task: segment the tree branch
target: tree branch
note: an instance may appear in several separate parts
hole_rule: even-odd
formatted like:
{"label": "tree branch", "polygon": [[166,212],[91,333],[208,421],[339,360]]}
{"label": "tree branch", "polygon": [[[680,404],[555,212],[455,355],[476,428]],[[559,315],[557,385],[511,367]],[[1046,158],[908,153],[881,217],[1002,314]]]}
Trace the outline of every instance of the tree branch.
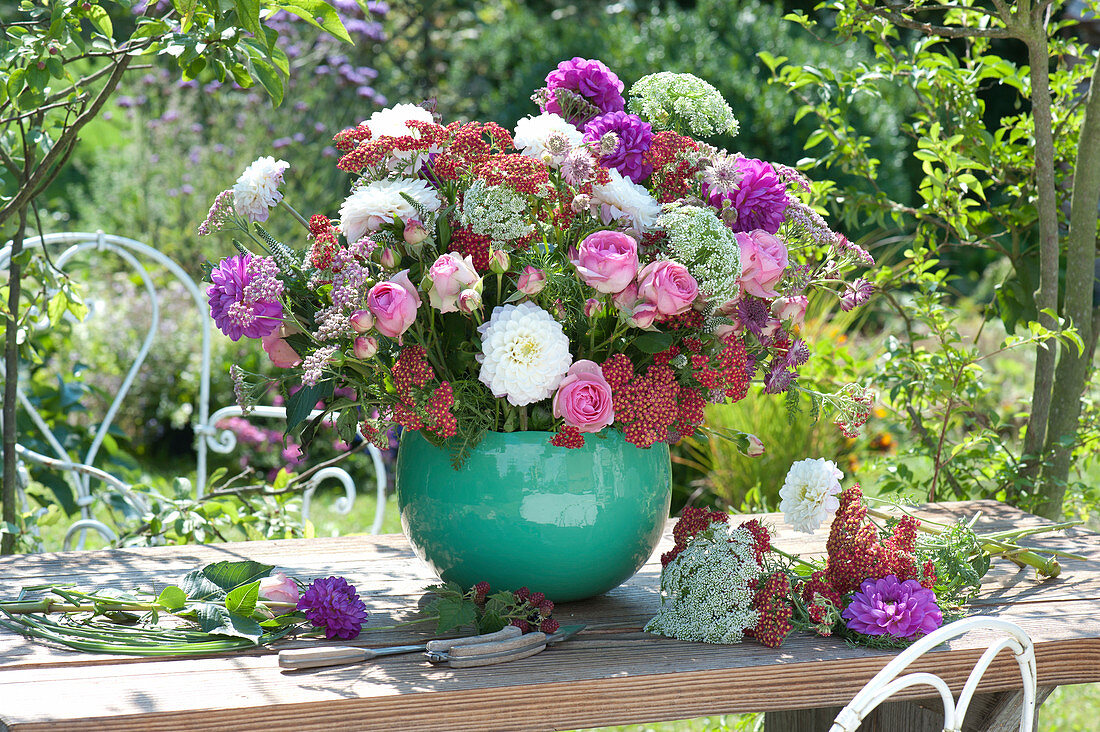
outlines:
{"label": "tree branch", "polygon": [[987,29],[944,26],[915,20],[904,15],[900,12],[860,1],[859,5],[862,10],[904,28],[915,30],[927,35],[933,35],[945,38],[981,38],[1000,39],[1017,38],[1016,34],[1008,28],[997,28]]}

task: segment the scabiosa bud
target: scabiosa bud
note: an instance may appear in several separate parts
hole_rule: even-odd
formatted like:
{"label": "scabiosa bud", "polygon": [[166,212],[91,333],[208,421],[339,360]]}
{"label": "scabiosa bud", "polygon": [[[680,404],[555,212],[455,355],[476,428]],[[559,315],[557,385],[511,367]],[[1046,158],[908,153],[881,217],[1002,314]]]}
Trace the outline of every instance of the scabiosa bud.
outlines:
{"label": "scabiosa bud", "polygon": [[592,197],[587,194],[578,194],[573,199],[571,203],[571,210],[575,213],[579,214],[584,212],[588,212],[591,208],[592,202]]}
{"label": "scabiosa bud", "polygon": [[607,132],[599,139],[600,157],[610,156],[617,149],[619,141],[619,136],[613,132]]}
{"label": "scabiosa bud", "polygon": [[394,249],[387,247],[382,250],[380,257],[380,261],[383,267],[387,269],[393,269],[397,267],[400,262],[400,256]]}
{"label": "scabiosa bud", "polygon": [[543,271],[529,265],[524,268],[518,282],[517,289],[527,295],[532,296],[538,293],[545,287],[546,275]]}
{"label": "scabiosa bud", "polygon": [[560,627],[558,621],[551,618],[547,618],[542,621],[539,626],[540,631],[548,635],[557,631]]}
{"label": "scabiosa bud", "polygon": [[356,359],[365,360],[371,358],[377,353],[379,346],[377,338],[370,336],[360,336],[355,339],[353,346],[353,353]]}
{"label": "scabiosa bud", "polygon": [[405,224],[403,237],[406,243],[411,246],[419,244],[428,237],[428,232],[422,222],[417,219],[409,219]]}
{"label": "scabiosa bud", "polygon": [[460,293],[458,301],[458,307],[460,311],[466,314],[471,314],[476,311],[481,309],[482,305],[482,296],[476,289],[465,289]]}
{"label": "scabiosa bud", "polygon": [[507,272],[511,264],[510,257],[507,252],[497,249],[490,252],[490,270],[496,274],[503,274]]}
{"label": "scabiosa bud", "polygon": [[350,317],[349,321],[351,328],[357,333],[362,334],[371,330],[374,326],[375,319],[372,313],[366,309],[356,310]]}

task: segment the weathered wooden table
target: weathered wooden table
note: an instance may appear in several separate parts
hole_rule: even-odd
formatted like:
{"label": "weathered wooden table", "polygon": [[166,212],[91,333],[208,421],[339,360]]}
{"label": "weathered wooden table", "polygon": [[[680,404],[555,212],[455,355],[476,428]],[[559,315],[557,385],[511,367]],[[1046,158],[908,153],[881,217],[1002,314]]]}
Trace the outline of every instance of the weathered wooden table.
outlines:
{"label": "weathered wooden table", "polygon": [[[659,553],[635,578],[613,592],[589,601],[559,605],[554,614],[562,624],[587,623],[588,629],[574,639],[529,659],[494,667],[460,670],[431,666],[416,656],[388,657],[372,663],[293,673],[281,672],[270,649],[199,659],[159,660],[90,655],[52,648],[0,630],[0,729],[176,730],[181,729],[563,729],[766,710],[769,730],[827,729],[832,714],[887,662],[891,654],[846,645],[834,639],[795,634],[777,651],[750,641],[733,647],[680,642],[640,632],[658,605]],[[0,588],[9,597],[21,586],[68,580],[82,586],[151,587],[175,581],[192,568],[217,560],[248,558],[270,563],[300,577],[343,575],[358,586],[371,612],[371,625],[388,625],[415,608],[422,589],[432,578],[401,536],[381,536],[0,557]],[[1089,561],[1068,563],[1060,578],[1041,582],[1006,561],[995,562],[975,610],[1016,621],[1034,638],[1040,686],[1100,681],[1100,535],[1074,529],[1066,535],[1036,537],[1034,543],[1084,554]],[[958,690],[989,639],[974,632],[924,657],[919,666],[941,674]],[[990,501],[932,507],[928,515],[983,510],[982,529],[1038,524],[1040,520]],[[1017,665],[1004,653],[987,674],[980,691],[999,692],[1019,688]],[[826,533],[808,537],[781,530],[775,543],[785,550],[802,553],[822,552]],[[424,630],[362,634],[354,643],[366,646],[404,645],[426,637]],[[988,696],[986,709],[973,712],[972,722],[992,719],[995,696]],[[767,517],[770,526],[781,527],[777,516]],[[910,718],[918,706],[904,705]]]}

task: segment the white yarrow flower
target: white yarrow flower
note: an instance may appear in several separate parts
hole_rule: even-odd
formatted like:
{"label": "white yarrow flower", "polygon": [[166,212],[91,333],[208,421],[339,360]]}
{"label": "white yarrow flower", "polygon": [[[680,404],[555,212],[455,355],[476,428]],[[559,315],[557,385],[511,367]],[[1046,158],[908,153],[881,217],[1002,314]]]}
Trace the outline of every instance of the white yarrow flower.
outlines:
{"label": "white yarrow flower", "polygon": [[439,209],[442,200],[426,181],[418,179],[393,179],[372,182],[355,190],[342,204],[340,210],[340,228],[348,242],[356,242],[369,231],[378,231],[383,224],[392,223],[395,216],[403,221],[419,217],[420,213],[402,194],[409,196],[427,212],[433,212]]}
{"label": "white yarrow flower", "polygon": [[615,169],[609,169],[611,181],[605,185],[594,185],[592,194],[594,201],[600,204],[601,219],[606,223],[625,217],[632,222],[633,230],[639,234],[652,229],[661,210],[660,204],[654,199],[644,187],[623,176]]}
{"label": "white yarrow flower", "polygon": [[267,220],[270,209],[279,203],[283,197],[278,188],[283,182],[283,176],[290,163],[267,156],[256,160],[248,166],[237,180],[233,188],[233,199],[237,213],[251,222],[263,222]]}
{"label": "white yarrow flower", "polygon": [[544,113],[534,117],[528,117],[518,121],[513,139],[515,148],[519,150],[526,156],[541,160],[544,154],[548,152],[547,141],[555,133],[560,134],[569,143],[569,149],[560,155],[552,156],[551,164],[555,166],[560,165],[570,150],[582,145],[584,141],[583,134],[563,118],[553,113]]}
{"label": "white yarrow flower", "polygon": [[840,506],[837,496],[841,491],[840,481],[844,476],[833,461],[818,458],[798,461],[791,466],[780,492],[781,501],[780,507],[786,521],[798,531],[812,534]]}
{"label": "white yarrow flower", "polygon": [[549,313],[530,302],[495,307],[489,321],[478,328],[482,341],[482,355],[477,356],[481,366],[479,378],[497,398],[506,397],[510,404],[517,406],[538,402],[551,396],[564,378],[572,362],[568,339],[561,326]]}

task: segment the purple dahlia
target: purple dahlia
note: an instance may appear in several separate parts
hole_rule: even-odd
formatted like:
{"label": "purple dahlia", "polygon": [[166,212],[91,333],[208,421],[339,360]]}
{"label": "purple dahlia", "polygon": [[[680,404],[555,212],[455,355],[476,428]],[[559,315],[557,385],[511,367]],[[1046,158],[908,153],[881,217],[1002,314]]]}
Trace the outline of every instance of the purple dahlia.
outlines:
{"label": "purple dahlia", "polygon": [[316,627],[324,627],[327,638],[353,639],[357,637],[369,614],[354,587],[341,577],[331,576],[314,580],[300,598],[297,606]]}
{"label": "purple dahlia", "polygon": [[281,325],[284,313],[278,294],[281,288],[266,266],[257,270],[249,265],[255,260],[251,255],[242,254],[223,259],[211,273],[212,284],[207,291],[211,315],[219,329],[235,342],[242,336],[257,339],[271,334]]}
{"label": "purple dahlia", "polygon": [[784,220],[789,201],[786,184],[781,180],[770,163],[757,159],[741,158],[736,162],[740,180],[734,189],[727,191],[712,190],[712,186],[704,182],[701,189],[703,198],[720,211],[727,200],[737,214],[736,220],[730,225],[733,232],[749,232],[760,228],[774,235]]}
{"label": "purple dahlia", "polygon": [[624,86],[615,73],[599,60],[591,60],[575,57],[569,60],[560,62],[556,69],[548,74],[546,78],[547,100],[543,111],[561,115],[581,129],[585,120],[576,118],[561,108],[554,92],[559,89],[575,92],[599,109],[600,113],[619,112],[624,111],[625,101],[623,95]]}
{"label": "purple dahlia", "polygon": [[916,580],[899,581],[895,575],[889,575],[881,579],[868,579],[863,581],[842,614],[849,629],[867,635],[883,635],[888,634],[897,638],[912,639],[935,630],[942,624],[942,614],[933,591],[924,587]]}
{"label": "purple dahlia", "polygon": [[597,117],[588,122],[584,130],[584,139],[599,149],[601,139],[608,133],[614,133],[619,141],[613,151],[600,157],[600,164],[617,170],[624,176],[639,184],[651,175],[652,167],[644,162],[645,155],[650,148],[652,140],[652,127],[636,115],[622,112],[611,112]]}

